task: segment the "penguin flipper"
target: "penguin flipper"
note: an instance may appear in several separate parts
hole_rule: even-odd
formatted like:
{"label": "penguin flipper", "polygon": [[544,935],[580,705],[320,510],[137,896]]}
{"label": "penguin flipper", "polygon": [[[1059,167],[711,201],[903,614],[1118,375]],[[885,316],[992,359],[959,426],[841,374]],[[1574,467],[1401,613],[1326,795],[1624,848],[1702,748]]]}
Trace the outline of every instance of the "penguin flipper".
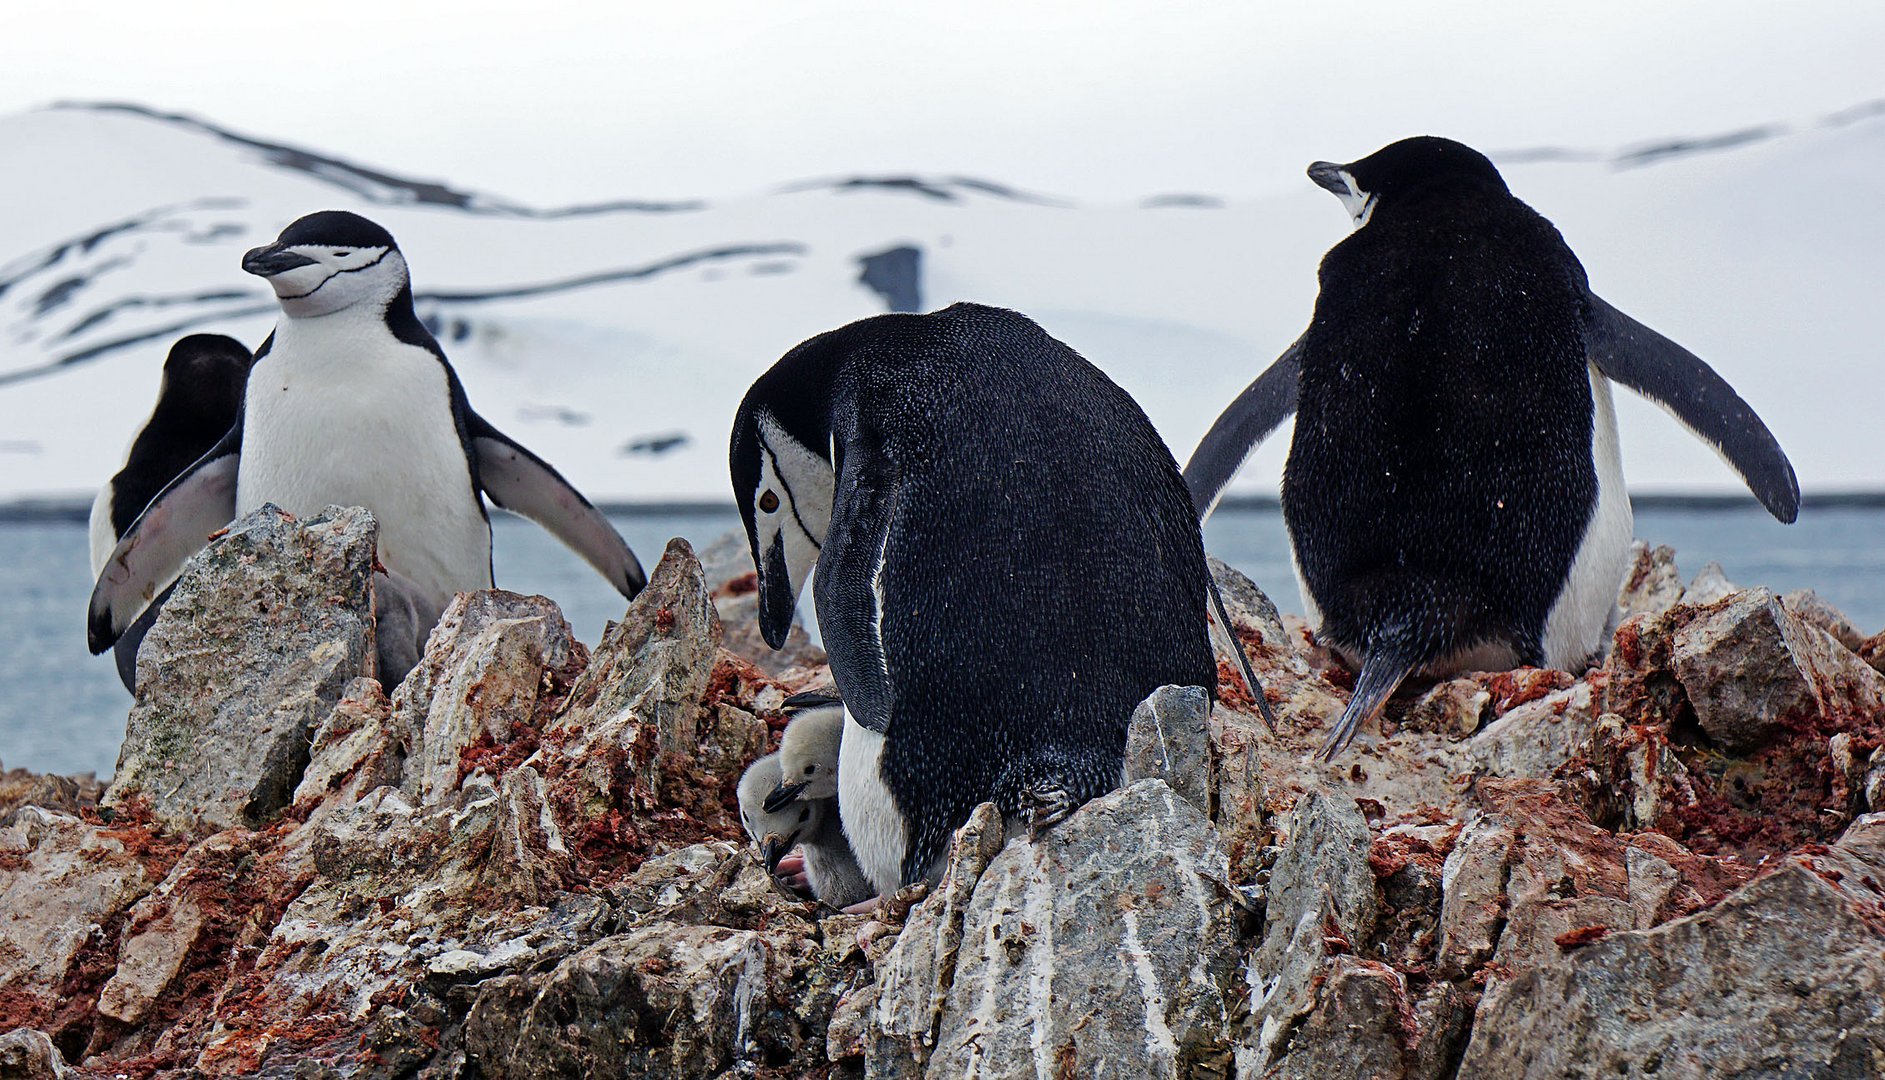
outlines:
{"label": "penguin flipper", "polygon": [[88,609],[88,645],[94,656],[109,649],[195,553],[205,546],[211,533],[228,524],[235,516],[236,486],[243,426],[240,419],[220,442],[163,489],[144,510],[112,550],[96,582]]}
{"label": "penguin flipper", "polygon": [[1742,478],[1759,501],[1777,519],[1788,524],[1797,519],[1800,497],[1795,471],[1774,436],[1750,406],[1714,370],[1685,348],[1628,316],[1592,293],[1584,328],[1588,358],[1606,378],[1621,383],[1659,405],[1719,453]]}
{"label": "penguin flipper", "polygon": [[1208,517],[1222,492],[1258,444],[1296,411],[1302,338],[1297,339],[1226,408],[1200,442],[1182,472],[1201,522]]}
{"label": "penguin flipper", "polygon": [[476,460],[480,486],[496,505],[534,521],[586,560],[630,600],[646,585],[646,576],[638,559],[605,516],[552,467],[473,412],[466,417],[468,441]]}

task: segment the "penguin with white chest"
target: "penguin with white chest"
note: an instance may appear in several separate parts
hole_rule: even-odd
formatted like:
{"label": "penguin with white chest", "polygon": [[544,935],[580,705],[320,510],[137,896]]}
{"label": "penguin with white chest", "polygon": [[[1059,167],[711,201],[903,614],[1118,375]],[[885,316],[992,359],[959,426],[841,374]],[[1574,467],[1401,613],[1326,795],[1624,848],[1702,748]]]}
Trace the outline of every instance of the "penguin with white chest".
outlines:
{"label": "penguin with white chest", "polygon": [[795,348],[756,381],[741,404],[730,441],[731,478],[756,563],[762,634],[775,648],[784,643],[800,590],[813,567],[816,614],[845,712],[838,773],[840,816],[861,868],[881,894],[936,875],[952,831],[984,800],[1037,825],[1048,825],[1121,781],[1126,727],[1135,706],[1161,684],[1217,686],[1204,606],[1209,582],[1198,522],[1173,458],[1137,404],[1106,376],[1020,313],[960,303],[937,313],[880,315],[814,338]]}
{"label": "penguin with white chest", "polygon": [[1398,142],[1352,164],[1314,163],[1308,176],[1343,201],[1356,229],[1321,261],[1319,294],[1310,328],[1232,403],[1200,443],[1184,473],[1203,517],[1253,448],[1293,411],[1297,418],[1282,487],[1282,505],[1307,609],[1320,639],[1360,671],[1352,699],[1323,748],[1325,757],[1340,751],[1407,676],[1537,664],[1575,670],[1602,653],[1626,565],[1633,520],[1621,470],[1610,384],[1617,381],[1655,401],[1722,454],[1776,519],[1793,522],[1800,502],[1793,469],[1773,436],[1749,406],[1705,362],[1592,294],[1583,268],[1552,224],[1511,194],[1490,160],[1458,142],[1425,136]]}
{"label": "penguin with white chest", "polygon": [[[252,356],[249,349],[234,338],[213,334],[192,334],[175,341],[165,358],[156,406],[130,444],[123,466],[98,492],[89,517],[91,564],[94,579],[103,570],[113,548],[155,496],[223,438],[239,415]],[[128,690],[134,690],[136,652],[145,631],[153,623],[169,581],[159,582],[157,596],[113,645],[119,676]]]}
{"label": "penguin with white chest", "polygon": [[492,587],[490,526],[482,496],[545,527],[594,566],[626,598],[638,593],[646,578],[634,555],[602,514],[552,468],[472,411],[454,370],[415,314],[405,257],[387,230],[351,212],[327,211],[300,218],[274,244],[247,252],[242,268],[269,281],[284,315],[255,355],[238,420],[223,438],[162,492],[115,546],[95,586],[88,618],[92,651],[109,648],[154,589],[229,520],[270,502],[296,515],[310,515],[331,504],[365,506],[380,523],[378,556],[386,572],[375,577],[382,680],[393,686],[417,660],[431,627],[455,593]]}

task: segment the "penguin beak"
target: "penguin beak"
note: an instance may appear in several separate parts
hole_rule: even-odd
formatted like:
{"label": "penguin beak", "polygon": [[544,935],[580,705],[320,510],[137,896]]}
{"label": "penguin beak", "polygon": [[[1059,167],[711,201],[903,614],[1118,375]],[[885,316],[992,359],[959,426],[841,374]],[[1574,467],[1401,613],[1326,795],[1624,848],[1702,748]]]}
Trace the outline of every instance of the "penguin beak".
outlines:
{"label": "penguin beak", "polygon": [[774,789],[767,797],[763,805],[766,813],[777,813],[796,800],[801,792],[809,785],[806,781],[790,785],[782,785]]}
{"label": "penguin beak", "polygon": [[271,277],[296,268],[313,264],[315,260],[282,248],[279,244],[252,249],[244,255],[241,265],[244,271],[262,277]]}
{"label": "penguin beak", "polygon": [[774,541],[769,548],[760,573],[760,589],[759,620],[763,638],[771,648],[778,649],[784,646],[791,627],[796,607],[796,593],[792,586],[786,561],[784,537],[775,535]]}
{"label": "penguin beak", "polygon": [[791,838],[782,838],[774,834],[769,834],[761,841],[760,850],[762,862],[769,874],[775,874],[778,863],[790,850],[792,845]]}
{"label": "penguin beak", "polygon": [[1307,168],[1307,175],[1318,186],[1338,196],[1346,196],[1351,194],[1345,175],[1345,166],[1325,161],[1316,161]]}

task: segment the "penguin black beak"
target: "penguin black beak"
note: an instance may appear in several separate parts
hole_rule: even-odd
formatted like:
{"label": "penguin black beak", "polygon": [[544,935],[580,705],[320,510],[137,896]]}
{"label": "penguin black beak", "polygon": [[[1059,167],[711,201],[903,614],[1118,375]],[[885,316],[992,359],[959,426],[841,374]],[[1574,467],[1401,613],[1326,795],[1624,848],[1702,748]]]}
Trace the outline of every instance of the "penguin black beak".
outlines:
{"label": "penguin black beak", "polygon": [[776,869],[779,862],[790,850],[792,845],[790,837],[783,839],[775,835],[767,835],[761,843],[760,848],[762,863],[769,874],[776,874]]}
{"label": "penguin black beak", "polygon": [[1325,161],[1318,161],[1311,164],[1307,170],[1308,177],[1321,188],[1339,196],[1350,195],[1349,187],[1343,176],[1345,166]]}
{"label": "penguin black beak", "polygon": [[810,709],[823,708],[842,704],[841,698],[835,695],[817,690],[799,692],[788,697],[782,703],[783,710],[790,714]]}
{"label": "penguin black beak", "polygon": [[777,813],[796,800],[801,792],[809,785],[806,781],[790,785],[782,785],[774,789],[766,798],[763,805],[766,813]]}
{"label": "penguin black beak", "polygon": [[314,260],[282,248],[278,244],[249,250],[243,257],[241,266],[244,271],[258,276],[269,277],[300,267],[313,264]]}
{"label": "penguin black beak", "polygon": [[785,545],[781,536],[771,545],[760,573],[760,589],[759,620],[763,638],[775,650],[783,647],[789,634],[796,606],[796,600],[785,559]]}

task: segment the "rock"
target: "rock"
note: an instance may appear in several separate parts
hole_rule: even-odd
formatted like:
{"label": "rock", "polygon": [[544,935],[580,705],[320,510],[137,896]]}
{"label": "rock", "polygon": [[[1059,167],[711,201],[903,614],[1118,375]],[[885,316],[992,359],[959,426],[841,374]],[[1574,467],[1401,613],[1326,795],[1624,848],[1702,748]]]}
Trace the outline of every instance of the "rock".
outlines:
{"label": "rock", "polygon": [[1400,1048],[1419,1036],[1402,1030],[1400,1017],[1412,1007],[1404,977],[1387,965],[1355,955],[1373,932],[1379,905],[1371,863],[1369,826],[1353,799],[1337,791],[1305,793],[1290,817],[1289,840],[1272,871],[1262,940],[1248,963],[1251,1015],[1235,1051],[1237,1077],[1326,1075],[1331,1063],[1343,1062],[1336,1075],[1364,1076],[1392,1056],[1398,1072]]}
{"label": "rock", "polygon": [[1775,737],[1786,724],[1808,718],[1829,718],[1836,731],[1839,719],[1856,714],[1874,714],[1885,705],[1885,681],[1820,628],[1802,622],[1765,589],[1740,592],[1675,632],[1671,663],[1703,730],[1731,753],[1757,749]]}
{"label": "rock", "polygon": [[873,1073],[881,1076],[918,1075],[935,1047],[978,881],[1003,847],[1005,837],[1003,817],[993,803],[983,803],[953,836],[947,864],[935,891],[907,915],[905,931],[876,967],[876,987],[868,1012],[856,1018],[865,1022],[865,1029],[852,1037],[836,1036],[838,1045],[862,1044]]}
{"label": "rock", "polygon": [[140,802],[165,827],[182,832],[260,826],[288,807],[308,758],[311,739],[354,677],[372,673],[374,650],[372,575],[378,526],[366,510],[329,508],[304,523],[268,505],[240,519],[188,564],[139,652],[138,688],[113,782],[102,802],[113,809]]}
{"label": "rock", "polygon": [[1812,589],[1799,589],[1786,594],[1780,599],[1784,608],[1801,621],[1825,631],[1848,650],[1857,654],[1864,646],[1867,637],[1841,612]]}
{"label": "rock", "polygon": [[1481,1002],[1459,1076],[1465,1079],[1509,1076],[1604,1077],[1653,1073],[1660,1077],[1771,1076],[1872,1076],[1885,1071],[1885,910],[1875,883],[1885,879],[1885,818],[1874,815],[1855,824],[1846,839],[1819,854],[1800,853],[1707,910],[1652,929],[1615,932],[1491,988]]}
{"label": "rock", "polygon": [[1399,716],[1399,721],[1403,726],[1456,738],[1468,737],[1478,730],[1492,699],[1491,693],[1479,680],[1468,677],[1442,681],[1423,694]]}
{"label": "rock", "polygon": [[85,980],[80,961],[88,950],[111,949],[111,933],[124,913],[150,886],[151,876],[121,835],[66,814],[26,806],[14,813],[12,823],[0,829],[0,999],[13,1023],[43,1023],[62,1011],[74,983]]}
{"label": "rock", "polygon": [[20,1027],[0,1035],[0,1080],[61,1080],[72,1075],[72,1071],[65,1063],[46,1033],[32,1028]]}
{"label": "rock", "polygon": [[655,922],[623,935],[609,937],[565,959],[544,976],[507,976],[484,984],[466,1022],[467,1061],[482,1075],[495,1078],[610,1075],[658,1078],[751,1075],[760,1065],[808,1067],[824,1057],[824,1028],[833,996],[827,986],[821,1009],[801,998],[780,995],[801,985],[807,969],[819,963],[815,942],[756,931]]}
{"label": "rock", "polygon": [[1885,672],[1885,631],[1865,639],[1855,651],[1864,662],[1876,671]]}
{"label": "rock", "polygon": [[1588,743],[1596,723],[1593,691],[1589,682],[1580,682],[1569,688],[1517,706],[1490,723],[1472,737],[1467,747],[1484,774],[1505,777],[1548,776],[1578,755]]}
{"label": "rock", "polygon": [[1641,614],[1660,615],[1684,599],[1684,589],[1676,567],[1674,550],[1665,544],[1652,548],[1641,539],[1631,542],[1631,566],[1618,597],[1618,620]]}
{"label": "rock", "polygon": [[[1237,921],[1224,857],[1203,815],[1159,780],[1145,780],[1092,801],[1034,842],[1018,836],[1003,848],[977,880],[964,917],[954,971],[901,963],[922,925],[916,913],[883,967],[878,1018],[907,1002],[918,1019],[941,1003],[927,1075],[1173,1077],[1221,1066],[1226,1052]],[[871,1075],[913,1075],[922,1061],[920,1039],[908,1056],[894,1060],[881,1042],[869,1062]],[[948,982],[925,988],[919,968]],[[947,906],[945,894],[924,902]]]}
{"label": "rock", "polygon": [[1708,561],[1685,588],[1682,601],[1690,606],[1705,606],[1713,604],[1740,590],[1738,586],[1727,578],[1719,562]]}
{"label": "rock", "polygon": [[[621,622],[610,626],[589,664],[570,692],[567,708],[546,733],[546,747],[530,760],[566,784],[579,782],[590,808],[609,807],[611,790],[630,784],[642,787],[647,804],[660,803],[669,774],[686,781],[686,766],[699,750],[703,701],[722,632],[701,568],[686,540],[674,539]],[[569,826],[588,825],[587,821],[571,820]]]}
{"label": "rock", "polygon": [[414,735],[403,726],[395,726],[391,703],[377,680],[362,677],[351,681],[334,707],[317,728],[310,749],[310,760],[294,793],[294,805],[314,813],[353,804],[377,787],[399,784]]}
{"label": "rock", "polygon": [[249,833],[227,832],[216,835],[188,850],[162,882],[133,907],[119,943],[117,969],[103,987],[97,1006],[100,1015],[125,1024],[136,1024],[146,1017],[161,994],[170,987],[206,930],[221,916],[222,901],[237,863],[253,849]]}
{"label": "rock", "polygon": [[1254,629],[1264,646],[1285,651],[1292,644],[1277,608],[1267,595],[1244,574],[1214,556],[1207,556],[1208,564],[1224,600],[1226,609],[1234,625],[1247,632]]}
{"label": "rock", "polygon": [[1203,687],[1163,686],[1134,709],[1127,732],[1124,781],[1127,785],[1143,779],[1158,778],[1208,816],[1217,812],[1216,770],[1209,728],[1211,701]]}
{"label": "rock", "polygon": [[8,823],[14,811],[25,805],[73,815],[95,807],[105,787],[90,773],[67,776],[37,774],[25,769],[7,770],[0,764],[0,827]]}
{"label": "rock", "polygon": [[462,776],[480,768],[499,776],[536,748],[540,728],[589,658],[554,603],[545,598],[491,590],[458,595],[448,606],[433,631],[424,656],[393,695],[394,728],[413,733],[413,746],[403,767],[401,786],[422,805],[439,804],[458,790]]}

